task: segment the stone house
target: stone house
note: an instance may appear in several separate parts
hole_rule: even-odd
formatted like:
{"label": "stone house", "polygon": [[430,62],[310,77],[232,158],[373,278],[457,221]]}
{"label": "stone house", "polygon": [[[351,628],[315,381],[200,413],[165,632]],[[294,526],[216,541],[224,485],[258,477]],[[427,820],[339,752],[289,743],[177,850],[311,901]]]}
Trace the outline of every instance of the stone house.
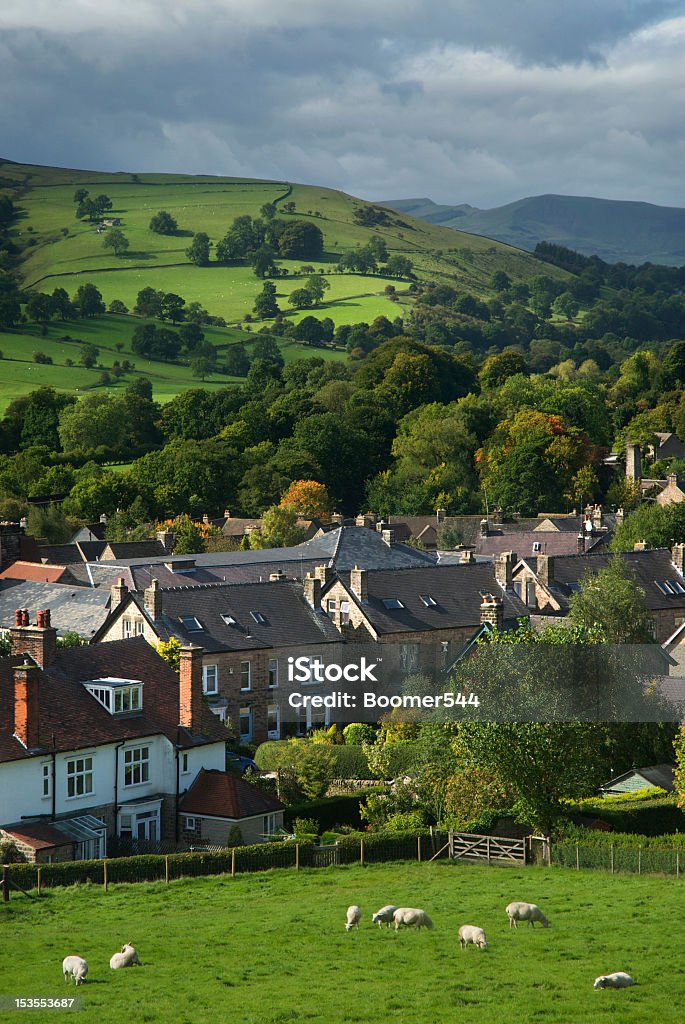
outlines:
{"label": "stone house", "polygon": [[30,860],[90,859],[105,856],[113,840],[131,847],[164,841],[174,847],[180,839],[179,799],[203,769],[225,771],[225,728],[203,705],[201,650],[190,646],[182,650],[179,677],[141,637],[114,643],[59,650],[49,611],[39,611],[35,625],[20,611],[10,634],[11,655],[0,659],[0,840],[12,840]]}
{"label": "stone house", "polygon": [[202,647],[203,692],[213,713],[222,720],[230,719],[240,741],[246,743],[282,738],[283,732],[300,732],[323,721],[308,708],[300,718],[284,700],[288,658],[325,652],[332,658],[342,639],[331,621],[307,601],[302,584],[276,571],[267,582],[240,584],[217,583],[162,589],[154,578],[142,594],[129,592],[123,580],[112,586],[111,613],[93,639],[93,644],[114,641],[131,636],[143,636],[151,645],[175,637],[182,644],[192,643]]}
{"label": "stone house", "polygon": [[183,841],[188,845],[235,845],[231,833],[237,826],[243,843],[252,844],[267,840],[283,828],[284,805],[272,795],[249,784],[236,774],[218,771],[207,771],[202,769],[194,783],[181,799],[180,808]]}

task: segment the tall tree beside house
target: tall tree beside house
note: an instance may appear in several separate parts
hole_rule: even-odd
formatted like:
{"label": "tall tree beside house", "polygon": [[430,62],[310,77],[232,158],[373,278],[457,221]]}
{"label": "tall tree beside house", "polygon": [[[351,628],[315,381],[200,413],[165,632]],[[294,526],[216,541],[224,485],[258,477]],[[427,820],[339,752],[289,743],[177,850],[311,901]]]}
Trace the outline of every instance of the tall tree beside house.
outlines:
{"label": "tall tree beside house", "polygon": [[573,625],[588,628],[598,628],[602,630],[609,644],[634,644],[651,643],[653,636],[650,629],[651,621],[646,607],[644,590],[638,586],[622,559],[617,555],[611,558],[607,566],[593,575],[588,570],[580,580],[580,590],[572,595],[570,600],[569,619]]}
{"label": "tall tree beside house", "polygon": [[304,518],[318,518],[327,521],[332,511],[332,501],[325,485],[313,480],[294,480],[283,494],[279,505],[294,507],[299,515]]}

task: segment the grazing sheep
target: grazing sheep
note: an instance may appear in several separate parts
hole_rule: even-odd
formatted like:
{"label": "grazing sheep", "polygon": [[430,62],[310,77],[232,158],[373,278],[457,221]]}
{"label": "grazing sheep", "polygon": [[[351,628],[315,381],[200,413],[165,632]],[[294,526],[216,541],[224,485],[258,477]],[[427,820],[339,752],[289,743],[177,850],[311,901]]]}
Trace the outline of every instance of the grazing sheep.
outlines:
{"label": "grazing sheep", "polygon": [[606,976],[601,976],[596,979],[594,983],[594,989],[600,989],[609,988],[620,989],[632,986],[636,984],[633,978],[628,974],[624,972],[616,972]]}
{"label": "grazing sheep", "polygon": [[385,923],[388,929],[393,922],[393,916],[397,908],[392,905],[386,905],[379,910],[379,911],[372,915],[372,923],[377,923],[379,928],[382,928],[382,924]]}
{"label": "grazing sheep", "polygon": [[506,912],[509,918],[510,927],[517,928],[517,921],[528,921],[533,928],[535,922],[539,922],[544,927],[549,927],[549,922],[545,916],[537,905],[523,902],[512,902],[506,908]]}
{"label": "grazing sheep", "polygon": [[359,927],[359,923],[361,919],[361,910],[359,906],[355,905],[348,906],[348,909],[346,915],[346,931],[350,931],[354,926]]}
{"label": "grazing sheep", "polygon": [[433,923],[430,918],[424,910],[416,908],[398,908],[394,913],[393,918],[396,932],[402,926],[418,928],[425,927],[429,929],[433,929]]}
{"label": "grazing sheep", "polygon": [[130,967],[134,965],[143,965],[139,958],[137,952],[131,943],[127,943],[122,946],[121,951],[114,954],[110,960],[110,969],[116,969]]}
{"label": "grazing sheep", "polygon": [[82,984],[89,970],[88,964],[85,959],[79,956],[72,955],[64,958],[62,964],[62,969],[65,982],[68,982],[70,977],[73,977],[76,985]]}
{"label": "grazing sheep", "polygon": [[477,946],[481,949],[487,948],[487,941],[483,929],[473,926],[465,925],[460,927],[458,934],[460,945],[463,950],[469,944],[473,944]]}

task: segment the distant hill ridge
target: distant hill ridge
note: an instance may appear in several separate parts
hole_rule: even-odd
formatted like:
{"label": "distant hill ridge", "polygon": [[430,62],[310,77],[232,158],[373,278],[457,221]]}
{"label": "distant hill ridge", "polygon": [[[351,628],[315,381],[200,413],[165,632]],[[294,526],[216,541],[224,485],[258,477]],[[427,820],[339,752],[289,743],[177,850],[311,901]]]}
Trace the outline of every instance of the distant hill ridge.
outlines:
{"label": "distant hill ridge", "polygon": [[677,266],[685,264],[685,208],[663,207],[648,203],[550,194],[525,198],[493,209],[483,210],[467,205],[440,205],[427,198],[387,200],[378,204],[432,223],[487,237],[530,251],[541,241],[560,244],[586,255],[596,255],[610,263],[623,262],[634,264],[649,262]]}

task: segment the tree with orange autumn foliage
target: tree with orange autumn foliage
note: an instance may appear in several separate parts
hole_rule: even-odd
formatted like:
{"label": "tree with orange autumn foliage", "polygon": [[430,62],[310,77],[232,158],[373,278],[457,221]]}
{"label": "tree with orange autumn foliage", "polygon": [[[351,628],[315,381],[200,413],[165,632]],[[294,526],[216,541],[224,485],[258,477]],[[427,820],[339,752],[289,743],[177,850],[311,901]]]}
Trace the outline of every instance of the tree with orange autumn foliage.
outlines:
{"label": "tree with orange autumn foliage", "polygon": [[332,510],[332,503],[326,486],[313,480],[298,480],[292,482],[282,496],[280,502],[282,506],[286,505],[293,506],[300,517],[309,519],[314,518],[329,520]]}

